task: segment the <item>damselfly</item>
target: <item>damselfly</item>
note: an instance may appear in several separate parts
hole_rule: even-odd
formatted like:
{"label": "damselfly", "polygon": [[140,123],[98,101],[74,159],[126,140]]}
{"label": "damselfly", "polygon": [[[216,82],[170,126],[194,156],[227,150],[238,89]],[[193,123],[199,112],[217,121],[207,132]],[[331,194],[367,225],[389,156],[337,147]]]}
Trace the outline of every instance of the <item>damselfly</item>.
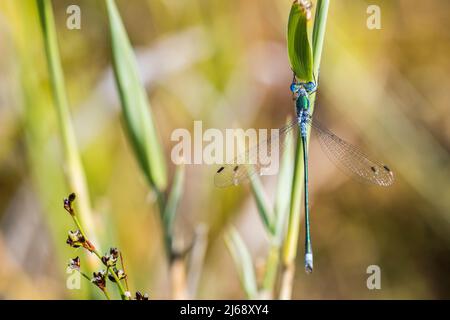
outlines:
{"label": "damselfly", "polygon": [[[309,126],[317,134],[321,147],[329,158],[345,173],[361,181],[381,186],[390,186],[394,181],[394,175],[387,165],[369,158],[364,152],[339,137],[311,117],[309,96],[317,90],[316,82],[297,82],[295,75],[290,88],[294,96],[296,111],[296,119],[279,130],[279,145],[281,149],[284,145],[283,141],[287,134],[298,126],[300,130],[300,136],[302,143],[304,170],[304,194],[305,216],[305,270],[310,273],[313,269],[313,257],[310,232],[310,215],[308,197],[308,164],[307,135]],[[239,184],[256,174],[260,174],[263,167],[259,160],[259,150],[264,143],[265,150],[270,150],[269,145],[276,141],[269,139],[260,142],[255,146],[250,148],[244,153],[236,158],[246,159],[248,163],[240,163],[243,161],[234,161],[230,164],[223,165],[216,172],[214,181],[216,186],[223,187]]]}

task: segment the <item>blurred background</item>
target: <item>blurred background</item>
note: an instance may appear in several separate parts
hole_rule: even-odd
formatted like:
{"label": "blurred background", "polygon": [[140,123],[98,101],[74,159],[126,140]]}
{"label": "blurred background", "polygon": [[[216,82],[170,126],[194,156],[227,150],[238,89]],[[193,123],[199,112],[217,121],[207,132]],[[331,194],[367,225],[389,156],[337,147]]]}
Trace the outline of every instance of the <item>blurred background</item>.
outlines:
{"label": "blurred background", "polygon": [[[331,1],[320,75],[320,83],[315,116],[342,137],[387,163],[396,174],[396,183],[388,189],[362,185],[340,173],[320,149],[319,143],[313,139],[310,151],[310,176],[313,244],[315,252],[315,271],[309,275],[303,271],[303,247],[300,241],[293,295],[294,299],[360,299],[450,298],[450,121],[449,112],[450,90],[450,2],[442,0],[349,1]],[[294,111],[289,86],[292,77],[286,51],[286,29],[291,0],[184,0],[149,0],[131,1],[117,0],[118,7],[135,51],[171,176],[175,167],[170,161],[172,131],[177,128],[192,130],[194,120],[203,120],[203,128],[279,128]],[[75,228],[61,201],[71,192],[65,180],[65,166],[55,108],[52,101],[41,31],[35,1],[3,0],[0,7],[0,299],[89,298],[89,292],[66,289],[66,262],[78,254],[84,260],[87,254],[66,245],[67,232]],[[159,219],[154,209],[152,197],[124,133],[119,100],[113,78],[107,16],[104,1],[53,0],[57,32],[71,113],[91,196],[100,250],[105,253],[111,245],[119,247],[124,255],[130,289],[148,292],[151,298],[170,298],[170,287]],[[233,299],[245,297],[232,259],[223,239],[225,229],[232,224],[239,230],[254,259],[257,278],[267,253],[268,241],[248,186],[217,190],[212,182],[216,167],[204,165],[187,165],[182,201],[176,219],[177,242],[188,243],[199,225],[208,229],[204,264],[198,271],[195,299]],[[66,29],[67,8],[71,3],[81,7],[81,30]],[[368,30],[366,9],[372,3],[381,7],[381,30]],[[381,290],[367,290],[368,265],[378,265],[381,269]],[[261,180],[272,202],[277,177],[266,177]],[[21,71],[25,60],[31,67],[25,75]]]}

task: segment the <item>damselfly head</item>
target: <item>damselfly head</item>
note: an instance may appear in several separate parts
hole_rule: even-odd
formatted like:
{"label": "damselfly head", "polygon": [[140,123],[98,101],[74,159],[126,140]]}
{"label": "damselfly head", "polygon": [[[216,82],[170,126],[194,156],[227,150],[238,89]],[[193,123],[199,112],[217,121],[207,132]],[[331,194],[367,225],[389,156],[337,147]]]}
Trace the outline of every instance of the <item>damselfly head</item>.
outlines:
{"label": "damselfly head", "polygon": [[298,98],[300,94],[300,90],[302,89],[301,85],[296,82],[292,82],[290,89],[293,94],[292,98],[294,101]]}
{"label": "damselfly head", "polygon": [[299,91],[301,86],[295,82],[292,82],[291,86],[290,87],[291,92],[295,94]]}

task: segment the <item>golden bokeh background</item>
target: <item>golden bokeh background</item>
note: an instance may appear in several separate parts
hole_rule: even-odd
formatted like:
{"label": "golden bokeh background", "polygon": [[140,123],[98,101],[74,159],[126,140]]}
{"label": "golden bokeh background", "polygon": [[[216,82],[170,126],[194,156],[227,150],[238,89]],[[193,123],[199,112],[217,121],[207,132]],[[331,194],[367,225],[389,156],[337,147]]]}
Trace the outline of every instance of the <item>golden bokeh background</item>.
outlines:
{"label": "golden bokeh background", "polygon": [[[293,295],[295,299],[363,299],[450,298],[450,120],[449,113],[450,89],[450,2],[442,0],[349,1],[331,1],[320,73],[320,84],[315,115],[341,136],[387,162],[396,175],[396,182],[390,189],[362,185],[340,173],[322,152],[314,138],[311,145],[310,176],[313,244],[315,253],[315,270],[310,276],[303,272],[303,233],[300,238]],[[202,120],[204,128],[279,128],[294,111],[289,87],[291,76],[286,50],[286,28],[291,0],[183,0],[116,1],[136,54],[140,72],[147,91],[171,177],[175,166],[170,162],[171,132],[178,127],[193,130],[193,121]],[[70,193],[65,180],[65,166],[55,108],[52,99],[36,2],[27,0],[2,0],[0,8],[0,299],[91,298],[86,290],[67,290],[67,260],[79,254],[85,260],[87,255],[66,245],[67,231],[74,228],[61,200]],[[130,289],[148,292],[151,298],[170,298],[170,287],[159,219],[154,209],[153,198],[138,166],[124,132],[119,101],[113,78],[105,1],[53,0],[57,34],[71,112],[91,195],[99,245],[105,253],[110,246],[118,246],[124,254]],[[205,264],[197,270],[198,286],[193,297],[204,299],[233,299],[245,297],[232,259],[223,241],[225,229],[233,224],[239,231],[252,254],[258,277],[269,245],[248,186],[217,190],[213,183],[214,167],[205,165],[187,165],[183,196],[176,220],[177,243],[188,243],[201,225],[208,230]],[[81,30],[66,29],[66,7],[76,3],[81,9]],[[368,30],[366,9],[372,3],[381,7],[381,30]],[[378,265],[381,269],[381,290],[367,290],[368,265]],[[262,179],[269,198],[273,199],[276,177]],[[24,87],[24,77],[35,85],[31,88]]]}

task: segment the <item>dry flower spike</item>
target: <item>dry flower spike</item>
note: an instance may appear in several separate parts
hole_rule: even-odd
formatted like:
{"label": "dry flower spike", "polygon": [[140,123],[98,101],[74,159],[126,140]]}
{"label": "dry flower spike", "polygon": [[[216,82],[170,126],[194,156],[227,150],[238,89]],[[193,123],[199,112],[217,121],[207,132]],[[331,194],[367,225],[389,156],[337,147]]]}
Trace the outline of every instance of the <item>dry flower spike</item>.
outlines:
{"label": "dry flower spike", "polygon": [[98,272],[93,272],[93,277],[91,280],[91,282],[95,284],[97,286],[102,290],[105,290],[106,286],[106,282],[105,275],[106,274],[105,270],[101,270]]}
{"label": "dry flower spike", "polygon": [[80,258],[78,256],[74,258],[69,260],[69,264],[68,265],[71,269],[80,271]]}
{"label": "dry flower spike", "polygon": [[[124,271],[120,269],[118,270],[114,268],[113,272],[116,274],[118,279],[121,280],[126,279],[127,276]],[[108,277],[110,281],[115,282],[116,282],[116,280],[113,275],[109,274],[108,273]]]}
{"label": "dry flower spike", "polygon": [[75,193],[71,193],[68,197],[64,199],[64,206],[65,210],[71,214],[72,215],[74,215],[74,211],[72,205],[72,204],[76,197]]}
{"label": "dry flower spike", "polygon": [[135,300],[149,300],[149,297],[147,293],[145,293],[143,294],[138,291],[136,293]]}

